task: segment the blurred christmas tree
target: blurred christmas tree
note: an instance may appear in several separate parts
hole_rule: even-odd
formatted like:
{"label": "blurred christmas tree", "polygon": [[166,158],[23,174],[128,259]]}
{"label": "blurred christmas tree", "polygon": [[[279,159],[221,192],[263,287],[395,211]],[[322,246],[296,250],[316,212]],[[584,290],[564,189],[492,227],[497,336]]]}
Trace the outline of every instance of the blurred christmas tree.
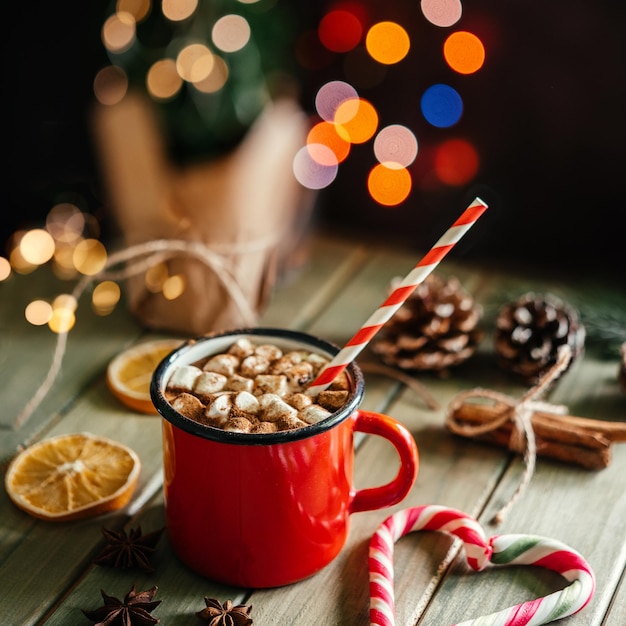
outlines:
{"label": "blurred christmas tree", "polygon": [[117,69],[130,90],[145,92],[155,104],[161,117],[163,131],[172,158],[180,163],[221,155],[235,146],[271,100],[284,95],[298,96],[298,70],[292,51],[299,28],[297,5],[286,0],[164,0],[158,3],[147,0],[117,0],[105,18],[102,30],[102,38],[113,68]]}

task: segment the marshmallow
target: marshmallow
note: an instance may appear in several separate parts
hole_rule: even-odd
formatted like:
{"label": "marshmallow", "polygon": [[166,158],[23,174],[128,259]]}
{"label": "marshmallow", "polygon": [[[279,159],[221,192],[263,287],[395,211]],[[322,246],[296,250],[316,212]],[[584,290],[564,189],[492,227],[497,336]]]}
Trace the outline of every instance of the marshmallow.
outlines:
{"label": "marshmallow", "polygon": [[225,375],[230,376],[235,373],[236,370],[240,363],[240,359],[236,356],[232,354],[219,354],[213,356],[204,364],[203,369],[206,371],[211,371]]}
{"label": "marshmallow", "polygon": [[345,372],[340,372],[342,373],[338,374],[331,384],[330,383],[329,389],[334,390],[342,390],[346,391],[350,389],[350,384],[348,376]]}
{"label": "marshmallow", "polygon": [[252,427],[252,423],[248,419],[244,417],[232,417],[227,420],[222,429],[226,431],[237,432],[241,432],[246,433],[251,432]]}
{"label": "marshmallow", "polygon": [[203,371],[196,379],[193,386],[193,392],[200,397],[205,397],[223,390],[228,379],[223,374],[207,371]]}
{"label": "marshmallow", "polygon": [[304,362],[295,365],[288,369],[285,374],[291,386],[297,388],[301,388],[313,379],[313,366],[309,363]]}
{"label": "marshmallow", "polygon": [[215,397],[207,407],[204,415],[210,420],[221,424],[225,423],[229,416],[232,408],[232,394],[222,394]]}
{"label": "marshmallow", "polygon": [[260,410],[260,405],[256,396],[251,393],[246,391],[243,391],[236,394],[232,402],[233,406],[244,413],[252,415],[257,415]]}
{"label": "marshmallow", "polygon": [[167,389],[192,392],[195,381],[202,372],[197,366],[190,365],[176,367],[173,371],[171,376],[167,384]]}
{"label": "marshmallow", "polygon": [[254,377],[260,374],[264,374],[268,370],[270,363],[268,359],[260,355],[255,354],[245,358],[241,363],[240,370],[241,375],[250,377]]}
{"label": "marshmallow", "polygon": [[276,423],[277,429],[281,431],[291,430],[304,427],[308,425],[308,424],[300,419],[296,416],[288,415],[290,416],[283,416],[278,419]]}
{"label": "marshmallow", "polygon": [[331,412],[316,404],[313,404],[299,412],[299,417],[305,422],[309,424],[313,424],[318,422],[326,418],[331,415]]}
{"label": "marshmallow", "polygon": [[259,397],[259,402],[261,410],[261,414],[260,415],[263,420],[275,422],[282,418],[297,417],[298,413],[296,409],[287,404],[281,397],[275,394],[265,394]]}
{"label": "marshmallow", "polygon": [[333,412],[341,408],[346,402],[348,395],[348,391],[338,390],[325,390],[320,392],[317,398],[317,403],[326,409]]}
{"label": "marshmallow", "polygon": [[242,337],[236,340],[229,349],[227,353],[237,356],[241,360],[250,355],[254,353],[255,348],[253,343],[247,338]]}
{"label": "marshmallow", "polygon": [[261,395],[269,393],[281,396],[284,396],[289,390],[286,376],[282,375],[263,374],[256,376],[254,383],[254,393],[257,395]]}
{"label": "marshmallow", "polygon": [[165,390],[166,396],[174,408],[184,415],[201,423],[236,432],[267,433],[304,427],[325,419],[344,405],[349,395],[350,380],[345,372],[340,373],[327,389],[313,399],[306,392],[306,387],[329,361],[326,357],[303,350],[294,350],[284,353],[278,346],[266,344],[256,346],[250,339],[242,337],[234,341],[227,351],[212,356],[195,364],[175,368]]}
{"label": "marshmallow", "polygon": [[306,357],[306,361],[310,363],[314,367],[315,373],[319,372],[322,368],[329,363],[329,360],[322,356],[315,353],[311,353]]}
{"label": "marshmallow", "polygon": [[256,424],[253,424],[250,433],[255,433],[264,434],[276,432],[278,431],[278,427],[276,423],[272,422],[265,421],[261,421]]}
{"label": "marshmallow", "polygon": [[302,361],[302,357],[301,353],[297,352],[290,352],[277,359],[272,362],[270,370],[270,373],[275,374],[280,374],[284,373],[293,366],[298,364]]}
{"label": "marshmallow", "polygon": [[195,396],[189,393],[183,392],[171,401],[171,406],[182,415],[190,419],[199,420],[203,415],[205,408],[204,404]]}
{"label": "marshmallow", "polygon": [[238,374],[233,374],[227,381],[225,388],[226,390],[235,391],[245,391],[252,392],[254,384],[254,380],[250,378],[242,376]]}
{"label": "marshmallow", "polygon": [[268,361],[273,361],[280,358],[283,354],[282,350],[276,346],[269,344],[264,344],[256,347],[254,353],[264,358]]}
{"label": "marshmallow", "polygon": [[313,400],[310,396],[304,393],[296,392],[298,393],[292,393],[285,397],[285,401],[299,411],[312,404]]}

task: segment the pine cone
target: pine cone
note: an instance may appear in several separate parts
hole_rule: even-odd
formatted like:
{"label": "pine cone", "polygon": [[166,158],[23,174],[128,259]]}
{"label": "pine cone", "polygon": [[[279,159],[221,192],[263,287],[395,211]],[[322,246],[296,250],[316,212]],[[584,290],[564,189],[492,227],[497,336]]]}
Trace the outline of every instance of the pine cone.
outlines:
{"label": "pine cone", "polygon": [[626,393],[626,341],[620,346],[620,355],[622,358],[617,375],[617,379],[618,379],[624,393]]}
{"label": "pine cone", "polygon": [[419,285],[395,314],[380,330],[378,338],[372,341],[372,349],[386,364],[408,370],[423,370],[445,372],[449,367],[458,365],[472,356],[483,335],[477,326],[482,316],[482,309],[454,276],[445,280],[432,273],[424,282]]}
{"label": "pine cone", "polygon": [[530,292],[520,297],[517,301],[511,302],[502,307],[498,313],[494,338],[497,362],[502,368],[515,374],[527,383],[536,384],[543,374],[557,362],[559,348],[563,345],[569,345],[572,351],[570,366],[583,351],[586,331],[579,318],[578,312],[571,306],[552,294],[537,294]]}

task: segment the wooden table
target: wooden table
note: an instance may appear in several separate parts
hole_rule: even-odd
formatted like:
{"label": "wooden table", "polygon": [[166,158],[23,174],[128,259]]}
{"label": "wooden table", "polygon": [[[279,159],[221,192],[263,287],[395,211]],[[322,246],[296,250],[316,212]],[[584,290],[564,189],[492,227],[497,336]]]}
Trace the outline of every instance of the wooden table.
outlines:
{"label": "wooden table", "polygon": [[[89,431],[111,437],[132,447],[141,457],[143,469],[132,503],[122,512],[82,522],[54,523],[39,521],[16,509],[0,489],[0,603],[3,625],[22,626],[27,624],[76,625],[89,623],[79,609],[101,606],[100,590],[121,598],[135,583],[139,591],[158,585],[157,599],[163,602],[152,614],[167,626],[200,623],[193,615],[204,607],[204,596],[252,605],[254,625],[360,625],[369,623],[367,553],[369,538],[392,511],[422,504],[441,504],[477,516],[489,534],[524,532],[558,539],[585,555],[597,575],[597,590],[588,608],[563,622],[571,625],[626,625],[626,445],[615,442],[610,467],[592,471],[540,457],[530,486],[499,527],[489,524],[495,512],[512,496],[523,471],[523,459],[505,449],[450,434],[443,424],[447,405],[458,392],[480,386],[520,396],[524,390],[495,365],[489,327],[502,303],[529,290],[552,290],[592,313],[608,303],[623,314],[626,309],[625,285],[605,285],[576,276],[570,280],[525,272],[503,274],[496,268],[464,263],[453,254],[439,267],[442,274],[455,274],[484,307],[487,335],[476,355],[445,378],[425,375],[420,377],[441,407],[431,411],[414,390],[387,376],[366,374],[365,408],[389,413],[407,425],[419,445],[421,464],[416,484],[405,501],[392,509],[353,515],[347,546],[333,563],[310,579],[284,588],[259,591],[226,587],[194,575],[177,560],[163,534],[154,558],[155,573],[93,566],[92,559],[103,545],[101,528],[138,527],[146,533],[163,526],[160,417],[136,414],[124,408],[107,390],[103,373],[110,359],[133,342],[161,335],[147,333],[121,306],[107,318],[91,313],[87,295],[81,300],[60,375],[40,407],[18,431],[11,423],[45,377],[52,358],[55,336],[45,327],[33,327],[25,321],[23,311],[28,301],[72,290],[43,270],[0,283],[0,419],[4,462],[22,445],[61,433]],[[318,235],[311,240],[309,262],[277,288],[259,324],[303,329],[342,344],[380,303],[392,276],[404,276],[420,257],[413,251],[385,249]],[[463,621],[564,587],[564,580],[548,570],[525,567],[490,568],[479,575],[470,571],[449,534],[422,532],[409,534],[395,546],[396,624],[441,625]],[[617,421],[626,419],[626,398],[617,384],[618,357],[602,354],[600,342],[589,341],[586,353],[561,380],[549,400],[567,404],[572,415]],[[373,436],[360,439],[356,461],[356,486],[378,484],[395,474],[395,454],[389,444]],[[373,358],[364,351],[358,362]]]}

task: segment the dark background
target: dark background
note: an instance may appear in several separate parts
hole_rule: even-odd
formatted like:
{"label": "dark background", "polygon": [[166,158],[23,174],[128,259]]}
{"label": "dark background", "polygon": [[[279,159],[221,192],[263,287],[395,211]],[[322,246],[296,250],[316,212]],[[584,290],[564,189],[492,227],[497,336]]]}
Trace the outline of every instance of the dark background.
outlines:
{"label": "dark background", "polygon": [[[388,69],[383,82],[359,93],[377,104],[381,126],[400,122],[414,129],[421,147],[413,171],[414,189],[405,203],[393,209],[383,209],[368,198],[365,183],[368,170],[375,164],[370,145],[356,146],[333,184],[319,194],[317,221],[333,230],[421,247],[430,246],[477,193],[491,206],[467,242],[459,244],[458,253],[474,258],[623,277],[626,268],[623,221],[626,207],[622,185],[626,160],[626,40],[623,36],[626,8],[622,3],[556,0],[547,2],[480,0],[463,2],[464,16],[452,29],[440,29],[426,23],[416,1],[372,2],[367,3],[371,20],[397,19],[410,31],[413,46],[407,60]],[[39,226],[54,203],[72,199],[110,227],[89,127],[93,77],[108,61],[99,38],[109,3],[71,0],[61,3],[10,3],[3,36],[4,161],[0,223],[0,254],[5,254],[5,241],[17,228]],[[468,137],[478,148],[482,166],[473,182],[461,188],[431,186],[426,166],[430,147],[453,135]],[[452,129],[430,129],[419,113],[419,95],[433,82],[448,82],[464,97],[463,119]],[[471,76],[455,75],[443,62],[439,48],[450,31],[463,28],[477,33],[485,44],[488,59],[480,72]],[[344,58],[337,55],[301,74],[303,107],[312,110],[315,91],[325,80],[342,79]],[[325,3],[293,2],[300,15],[299,29],[316,28]]]}

